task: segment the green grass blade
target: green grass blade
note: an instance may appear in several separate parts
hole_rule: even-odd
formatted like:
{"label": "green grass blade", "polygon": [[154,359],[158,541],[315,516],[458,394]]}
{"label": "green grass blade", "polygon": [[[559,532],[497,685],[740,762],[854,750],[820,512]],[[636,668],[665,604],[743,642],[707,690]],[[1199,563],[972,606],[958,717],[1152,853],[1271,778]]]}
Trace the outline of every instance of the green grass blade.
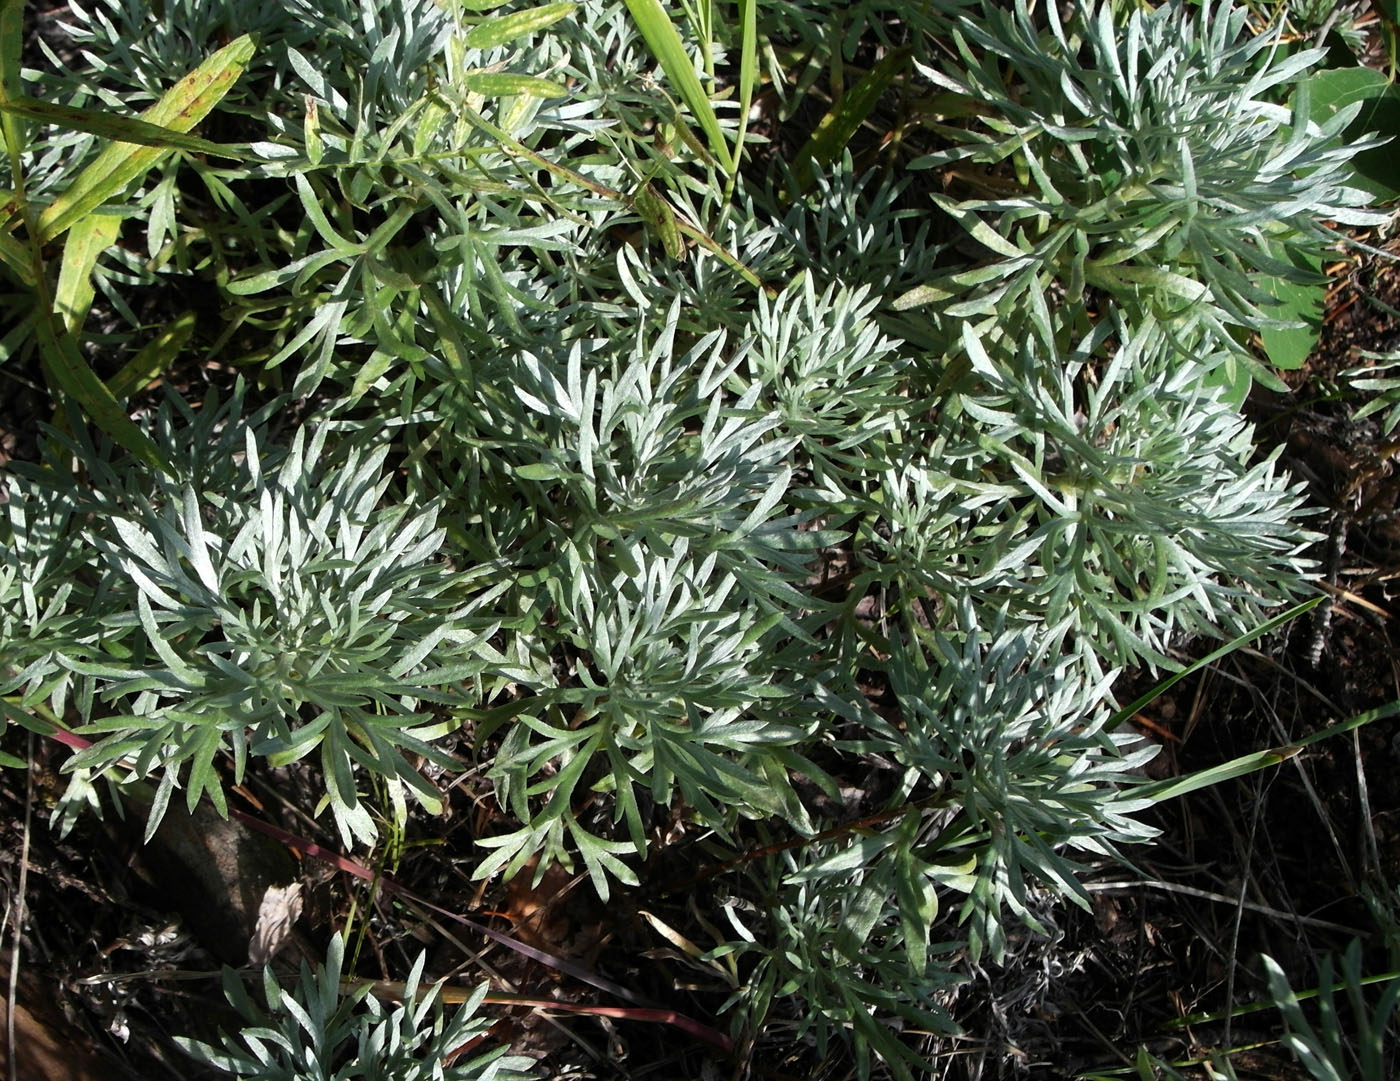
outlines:
{"label": "green grass blade", "polygon": [[1295,756],[1308,746],[1321,740],[1344,734],[1367,724],[1400,714],[1400,700],[1359,714],[1340,724],[1317,731],[1287,746],[1274,748],[1242,756],[1208,769],[1184,777],[1172,778],[1132,790],[1133,799],[1142,798],[1157,802],[1181,796],[1224,781],[1235,779],[1280,763]]}
{"label": "green grass blade", "polygon": [[725,141],[715,112],[671,19],[659,0],[626,0],[627,6],[649,48],[657,59],[671,84],[704,131],[713,154],[726,172],[732,174],[735,170],[735,161]]}
{"label": "green grass blade", "polygon": [[1303,615],[1322,602],[1323,598],[1319,596],[1303,602],[1268,620],[1259,626],[1231,640],[1197,661],[1159,683],[1115,715],[1109,723],[1114,728],[1135,715],[1178,682],[1199,670],[1214,663],[1252,641]]}
{"label": "green grass blade", "polygon": [[0,101],[0,111],[37,122],[89,133],[110,140],[166,149],[175,149],[246,161],[252,156],[248,152],[207,140],[140,119],[119,116],[90,109],[77,108],[23,97]]}
{"label": "green grass blade", "polygon": [[[108,147],[75,178],[73,182],[40,216],[38,228],[40,244],[48,244],[97,207],[121,192],[133,181],[143,175],[169,151],[162,147],[119,142]],[[187,131],[207,115],[235,83],[256,49],[250,36],[244,35],[218,51],[168,91],[141,118],[145,123],[180,133]]]}
{"label": "green grass blade", "polygon": [[[623,202],[630,202],[623,193],[581,175],[527,147],[466,105],[462,104],[457,107],[467,121],[485,131],[508,149],[554,175],[584,188],[600,196]],[[682,215],[675,214],[675,225],[677,230],[717,257],[753,286],[765,289],[772,296],[777,292],[764,284],[754,271],[726,249],[701,228]]]}
{"label": "green grass blade", "polygon": [[739,86],[739,126],[734,149],[734,169],[736,174],[743,155],[744,143],[757,75],[758,59],[756,10],[758,0],[739,0],[739,11],[741,27]]}

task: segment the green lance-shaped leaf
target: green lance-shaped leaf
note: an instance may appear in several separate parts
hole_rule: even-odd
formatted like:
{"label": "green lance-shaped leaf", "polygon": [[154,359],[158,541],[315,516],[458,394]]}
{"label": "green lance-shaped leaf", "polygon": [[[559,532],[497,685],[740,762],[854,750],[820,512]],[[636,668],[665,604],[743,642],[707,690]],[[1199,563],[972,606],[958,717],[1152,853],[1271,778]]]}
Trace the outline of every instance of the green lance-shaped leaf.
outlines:
{"label": "green lance-shaped leaf", "polygon": [[559,82],[532,76],[502,72],[476,71],[465,73],[461,80],[468,90],[487,97],[524,96],[542,98],[568,97],[568,88]]}
{"label": "green lance-shaped leaf", "polygon": [[111,392],[98,378],[81,354],[73,337],[64,331],[57,316],[47,309],[37,312],[35,325],[44,367],[51,383],[81,406],[93,423],[141,460],[158,469],[169,468],[161,452],[147,435],[133,423]]}
{"label": "green lance-shaped leaf", "polygon": [[525,36],[547,27],[572,14],[578,8],[575,2],[560,2],[537,6],[503,17],[493,17],[473,27],[466,35],[465,42],[469,47],[480,50],[487,50]]}
{"label": "green lance-shaped leaf", "polygon": [[716,114],[670,17],[659,0],[626,0],[627,6],[649,48],[660,64],[672,85],[707,136],[712,151],[726,172],[732,173],[736,165],[725,141]]}
{"label": "green lance-shaped leaf", "polygon": [[139,119],[119,116],[99,111],[46,102],[26,97],[0,101],[0,111],[42,123],[84,132],[115,141],[131,143],[164,149],[176,149],[242,160],[251,157],[247,152],[194,136],[187,135],[171,128]]}
{"label": "green lance-shaped leaf", "polygon": [[[132,182],[143,175],[169,151],[163,147],[120,142],[107,147],[39,217],[38,242],[48,244],[101,204],[123,191]],[[256,50],[252,39],[246,34],[218,51],[168,91],[140,117],[144,123],[179,133],[186,132],[207,115],[237,80]]]}
{"label": "green lance-shaped leaf", "polygon": [[[7,103],[22,96],[21,68],[22,58],[24,0],[0,0],[0,100]],[[7,113],[0,116],[0,130],[7,146],[12,172],[12,182],[18,190],[22,184],[21,154],[25,148],[26,136],[24,126],[18,117]]]}
{"label": "green lance-shaped leaf", "polygon": [[156,379],[169,367],[192,336],[196,323],[195,313],[187,311],[168,324],[149,342],[139,350],[107,384],[112,395],[119,400],[129,397],[150,381]]}
{"label": "green lance-shaped leaf", "polygon": [[67,238],[54,297],[54,309],[68,333],[76,335],[82,327],[95,295],[91,274],[101,253],[115,243],[122,219],[121,214],[91,214],[72,227]]}
{"label": "green lance-shaped leaf", "polygon": [[678,227],[675,213],[665,198],[655,192],[649,183],[643,182],[634,193],[634,205],[639,215],[657,232],[667,256],[672,259],[679,259],[684,255],[685,247]]}
{"label": "green lance-shaped leaf", "polygon": [[814,164],[826,169],[838,160],[851,139],[868,117],[893,80],[909,64],[908,50],[896,50],[883,58],[843,96],[832,107],[822,119],[812,136],[796,155],[793,167],[795,182],[800,192],[812,184]]}

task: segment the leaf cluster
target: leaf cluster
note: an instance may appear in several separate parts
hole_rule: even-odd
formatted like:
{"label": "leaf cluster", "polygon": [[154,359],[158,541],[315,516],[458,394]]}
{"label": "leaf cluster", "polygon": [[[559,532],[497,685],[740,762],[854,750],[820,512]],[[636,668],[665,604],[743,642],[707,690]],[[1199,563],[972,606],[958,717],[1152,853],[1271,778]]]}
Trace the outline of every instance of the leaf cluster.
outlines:
{"label": "leaf cluster", "polygon": [[405,983],[400,1004],[388,1009],[371,993],[372,984],[360,980],[348,992],[341,982],[346,939],[338,934],[331,939],[325,963],[312,971],[303,962],[298,984],[291,991],[280,987],[269,968],[264,970],[262,989],[265,1005],[255,1003],[236,972],[224,969],[225,996],[246,1024],[236,1037],[224,1036],[221,1048],[192,1039],[179,1039],[180,1046],[197,1061],[235,1077],[269,1081],[524,1081],[534,1076],[532,1059],[498,1050],[463,1060],[461,1050],[484,1037],[492,1026],[489,1019],[477,1015],[489,988],[483,983],[450,1014],[444,1008],[441,983],[421,989],[426,954],[419,954]]}

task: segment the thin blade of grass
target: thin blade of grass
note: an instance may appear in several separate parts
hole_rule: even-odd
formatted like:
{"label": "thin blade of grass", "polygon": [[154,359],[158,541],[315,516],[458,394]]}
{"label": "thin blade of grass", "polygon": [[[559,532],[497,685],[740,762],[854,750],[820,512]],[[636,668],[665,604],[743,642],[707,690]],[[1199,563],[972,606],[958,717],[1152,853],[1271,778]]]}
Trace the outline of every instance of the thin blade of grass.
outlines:
{"label": "thin blade of grass", "polygon": [[[77,176],[72,183],[39,217],[38,242],[46,245],[101,204],[112,198],[156,164],[169,150],[161,147],[119,142],[108,147]],[[162,96],[141,118],[145,123],[177,132],[186,132],[207,115],[235,83],[256,50],[252,38],[244,35],[212,55]]]}
{"label": "thin blade of grass", "polygon": [[726,143],[713,107],[697,76],[690,58],[669,16],[659,0],[626,0],[626,4],[645,41],[683,102],[704,131],[712,152],[727,174],[735,172],[735,160]]}
{"label": "thin blade of grass", "polygon": [[[463,104],[458,106],[463,117],[499,141],[501,145],[552,174],[593,192],[598,195],[625,203],[630,200],[623,193],[586,177],[529,148],[489,121],[475,110]],[[674,222],[678,231],[721,260],[753,286],[764,289],[771,295],[776,295],[776,290],[764,285],[754,271],[726,249],[701,228],[677,212]]]}
{"label": "thin blade of grass", "polygon": [[1258,627],[1235,638],[1178,672],[1159,683],[1129,705],[1120,710],[1109,722],[1110,728],[1115,728],[1135,715],[1178,682],[1203,668],[1212,664],[1252,641],[1303,615],[1322,602],[1324,598],[1319,596],[1303,602],[1268,620]]}
{"label": "thin blade of grass", "polygon": [[1133,790],[1133,797],[1159,802],[1186,794],[1276,765],[1295,756],[1307,747],[1322,740],[1346,733],[1370,723],[1400,714],[1400,702],[1395,702],[1361,713],[1340,724],[1315,732],[1288,745],[1245,755],[1184,777],[1172,778]]}
{"label": "thin blade of grass", "polygon": [[742,159],[749,115],[752,105],[754,88],[757,78],[758,51],[757,46],[756,0],[739,0],[739,11],[741,27],[739,86],[739,126],[734,149],[734,174],[736,175]]}

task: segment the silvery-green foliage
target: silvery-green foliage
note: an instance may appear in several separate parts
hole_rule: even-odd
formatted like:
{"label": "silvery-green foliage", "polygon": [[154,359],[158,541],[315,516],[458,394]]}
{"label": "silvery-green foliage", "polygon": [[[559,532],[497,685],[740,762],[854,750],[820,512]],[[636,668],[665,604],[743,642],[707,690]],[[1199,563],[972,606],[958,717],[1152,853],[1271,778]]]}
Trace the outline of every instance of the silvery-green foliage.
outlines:
{"label": "silvery-green foliage", "polygon": [[246,1025],[236,1037],[224,1035],[219,1047],[184,1037],[176,1042],[199,1063],[249,1081],[525,1081],[533,1075],[532,1059],[506,1054],[503,1048],[470,1058],[455,1058],[464,1047],[488,1035],[493,1022],[477,1013],[490,986],[482,984],[452,1012],[443,1007],[440,983],[423,991],[421,986],[426,954],[419,954],[404,987],[401,1003],[388,1008],[370,993],[371,983],[363,982],[347,993],[341,985],[345,940],[340,934],[332,938],[325,963],[311,972],[303,961],[298,985],[290,991],[279,986],[269,967],[263,972],[262,988],[265,1005],[254,1003],[237,972],[224,969],[224,991]]}
{"label": "silvery-green foliage", "polygon": [[74,492],[54,492],[21,476],[3,481],[8,499],[0,508],[0,642],[6,644],[0,666],[0,710],[9,718],[24,723],[25,709],[48,700],[61,701],[74,673],[62,664],[59,653],[72,648],[86,636],[92,592],[97,576],[92,554],[69,541],[77,527],[75,520],[82,512]]}
{"label": "silvery-green foliage", "polygon": [[[230,289],[257,309],[291,286],[287,302],[305,313],[288,322],[268,363],[309,355],[293,389],[306,394],[327,377],[351,382],[351,396],[363,394],[387,373],[406,364],[418,373],[447,363],[460,375],[461,358],[502,341],[517,346],[539,339],[577,337],[588,325],[576,317],[595,297],[621,294],[612,245],[603,243],[607,226],[637,221],[628,202],[644,176],[661,170],[672,185],[668,197],[697,217],[691,196],[713,199],[710,185],[684,177],[684,144],[658,149],[638,134],[658,123],[658,98],[638,91],[644,64],[619,6],[594,2],[536,34],[476,49],[464,14],[435,12],[437,31],[416,33],[414,49],[392,47],[390,35],[355,63],[369,73],[359,96],[346,96],[318,65],[294,52],[288,55],[315,107],[290,110],[260,149],[269,159],[267,175],[288,179],[307,215],[289,261],[281,257],[231,282]],[[521,94],[492,89],[479,79],[501,70],[536,83]],[[366,363],[343,367],[343,350],[368,347]],[[329,40],[352,39],[359,28],[326,25]],[[460,353],[443,358],[442,338],[462,342]],[[357,310],[350,299],[373,294],[380,302]],[[522,154],[539,154],[555,168],[540,170]],[[325,214],[338,194],[344,211]]]}
{"label": "silvery-green foliage", "polygon": [[1356,421],[1385,409],[1381,424],[1382,432],[1388,436],[1400,425],[1400,356],[1395,353],[1378,353],[1362,350],[1359,355],[1369,361],[1368,365],[1339,372],[1339,377],[1346,389],[1360,395],[1370,396],[1370,400],[1361,405],[1352,415]]}
{"label": "silvery-green foliage", "polygon": [[[87,656],[101,639],[100,620],[128,603],[121,575],[101,562],[97,549],[86,540],[92,524],[151,500],[150,477],[143,471],[113,464],[111,443],[93,440],[75,409],[65,430],[49,430],[44,463],[11,462],[6,469],[14,475],[5,482],[11,494],[0,530],[0,582],[13,600],[0,608],[0,642],[4,642],[8,666],[6,691],[24,686],[23,705],[46,701],[55,715],[63,717],[72,696],[80,717],[92,715],[95,681],[77,672],[70,659]],[[276,402],[244,419],[241,385],[227,404],[211,391],[202,410],[194,410],[179,396],[170,395],[149,420],[153,435],[166,451],[175,482],[200,483],[215,491],[227,491],[238,473],[234,457],[243,450],[234,440],[240,424],[264,425]],[[281,457],[280,448],[267,448],[269,465]],[[80,470],[87,483],[77,483]]]}
{"label": "silvery-green foliage", "polygon": [[746,985],[721,1008],[738,1010],[735,1021],[755,1028],[772,1019],[780,1000],[795,995],[797,1019],[789,1043],[812,1043],[823,1058],[844,1042],[855,1052],[858,1077],[869,1078],[875,1065],[882,1065],[903,1080],[924,1075],[929,1062],[904,1036],[905,1029],[931,1036],[948,1036],[959,1030],[947,1011],[948,996],[964,980],[953,967],[954,944],[931,938],[940,887],[959,878],[958,870],[924,862],[911,850],[921,819],[912,811],[901,824],[885,832],[829,844],[814,844],[770,858],[749,876],[757,890],[757,904],[733,898],[723,902],[728,923],[738,936],[714,953],[748,962]]}
{"label": "silvery-green foliage", "polygon": [[[1271,33],[1246,30],[1247,10],[1227,0],[1201,5],[1174,2],[1116,17],[1112,3],[1077,0],[1063,24],[1054,5],[1036,11],[1020,0],[1011,10],[988,2],[976,16],[964,15],[952,27],[960,63],[921,69],[928,78],[977,102],[978,121],[967,127],[938,129],[953,145],[914,163],[928,168],[956,164],[975,198],[934,198],[993,257],[934,283],[938,289],[964,293],[963,302],[938,308],[942,317],[1014,312],[1026,293],[1059,283],[1069,305],[1078,305],[1089,286],[1107,293],[1127,312],[1153,314],[1183,342],[1202,332],[1274,387],[1278,381],[1250,359],[1231,330],[1275,325],[1261,279],[1314,280],[1300,257],[1318,255],[1337,241],[1322,223],[1381,224],[1386,217],[1367,210],[1369,195],[1349,185],[1349,159],[1371,143],[1346,143],[1338,137],[1358,114],[1359,102],[1320,123],[1310,115],[1305,74],[1322,60],[1322,50],[1287,51],[1280,47],[1281,24]],[[983,182],[976,179],[972,165],[998,170]]]}
{"label": "silvery-green foliage", "polygon": [[893,804],[932,788],[939,797],[910,837],[916,851],[932,864],[956,864],[960,855],[973,864],[961,885],[968,895],[960,913],[974,960],[987,948],[999,962],[1006,948],[1005,910],[1039,931],[1025,896],[1032,879],[1087,907],[1089,898],[1075,876],[1084,869],[1064,854],[1067,848],[1096,856],[1115,856],[1117,845],[1148,841],[1156,832],[1129,817],[1144,806],[1130,795],[1135,772],[1156,753],[1153,745],[1134,750],[1135,734],[1110,728],[1114,673],[1100,670],[1090,654],[1066,650],[1060,637],[1013,624],[999,614],[995,622],[980,627],[970,603],[963,601],[951,633],[929,632],[909,618],[909,630],[892,639],[888,674],[902,723],[895,725],[873,716],[868,721],[878,745],[906,772]]}
{"label": "silvery-green foliage", "polygon": [[[378,776],[401,811],[404,791],[435,807],[438,795],[404,759],[406,751],[449,764],[427,741],[440,730],[422,704],[459,700],[458,692],[500,657],[485,643],[496,623],[483,607],[491,595],[488,567],[456,570],[439,556],[443,539],[435,507],[387,500],[386,449],[349,441],[327,449],[328,428],[297,429],[287,450],[267,445],[265,433],[214,405],[187,429],[165,421],[152,427],[177,464],[173,475],[153,474],[126,461],[110,467],[89,447],[90,460],[113,476],[85,496],[92,520],[69,538],[101,556],[102,588],[86,607],[96,627],[59,659],[84,678],[77,704],[96,744],[73,758],[72,768],[109,771],[125,761],[136,775],[162,774],[147,830],[153,830],[182,775],[191,808],[205,791],[222,811],[224,803],[214,758],[231,750],[237,779],[250,753],[286,764],[318,750],[330,807],[344,838],[372,839],[377,829],[356,788],[360,767]],[[55,492],[63,499],[70,490],[53,472]],[[220,463],[205,471],[198,463],[217,455]]]}
{"label": "silvery-green foliage", "polygon": [[[805,765],[790,748],[813,737],[819,721],[801,708],[807,652],[798,622],[809,603],[798,589],[822,533],[800,528],[807,516],[792,509],[793,455],[803,436],[800,413],[787,418],[776,406],[820,406],[822,389],[816,363],[756,380],[738,379],[747,361],[765,370],[749,341],[734,348],[716,331],[681,353],[675,340],[680,307],[674,304],[655,337],[644,324],[634,342],[573,344],[557,377],[539,357],[520,355],[509,381],[515,401],[481,392],[474,406],[500,435],[490,457],[482,455],[480,495],[493,506],[502,504],[502,486],[549,517],[529,532],[518,522],[520,544],[499,552],[518,567],[522,612],[547,595],[555,617],[535,623],[536,655],[553,655],[562,646],[575,661],[561,678],[540,665],[491,771],[503,798],[524,824],[520,831],[485,842],[495,851],[478,873],[522,865],[542,844],[557,853],[567,830],[590,866],[612,866],[572,810],[582,783],[612,796],[614,820],[623,821],[636,851],[645,853],[647,808],[679,798],[708,826],[727,831],[737,813],[806,819],[787,782],[787,769]],[[791,309],[826,321],[789,315],[783,336],[793,358],[815,356],[819,337],[837,371],[856,366],[860,343],[874,347],[879,337],[849,296],[819,298],[808,288],[805,303]],[[810,374],[810,401],[799,404],[782,381]],[[878,416],[865,422],[872,434],[889,426]],[[549,797],[535,810],[526,797]],[[731,399],[722,388],[739,384]]]}
{"label": "silvery-green foliage", "polygon": [[560,380],[541,359],[522,353],[514,386],[535,430],[538,462],[521,464],[515,471],[528,479],[558,482],[561,489],[554,498],[560,521],[616,542],[610,550],[625,565],[639,543],[663,551],[675,538],[688,537],[710,549],[782,544],[781,539],[754,532],[784,499],[792,471],[783,464],[791,442],[772,437],[778,419],[762,408],[759,385],[752,386],[730,403],[720,393],[725,378],[736,365],[719,330],[681,352],[674,336],[680,308],[674,305],[660,334],[625,351],[593,351],[586,375],[582,347],[571,348]]}
{"label": "silvery-green foliage", "polygon": [[795,201],[782,218],[766,229],[752,231],[745,241],[745,257],[753,264],[759,251],[770,248],[812,275],[818,282],[868,287],[875,297],[887,298],[903,294],[937,273],[944,248],[932,241],[930,216],[906,204],[916,199],[909,194],[909,183],[870,173],[858,173],[848,154],[828,172],[814,170],[811,191]]}
{"label": "silvery-green foliage", "polygon": [[[590,787],[609,793],[637,854],[647,853],[645,808],[670,806],[675,796],[711,829],[727,830],[738,813],[755,818],[777,813],[801,823],[807,817],[791,789],[787,771],[805,764],[799,755],[784,751],[811,738],[817,723],[793,707],[800,686],[782,679],[779,616],[764,616],[717,564],[716,555],[697,558],[684,538],[676,539],[671,557],[652,555],[641,547],[633,572],[585,565],[576,552],[566,556],[569,579],[550,582],[565,632],[581,658],[568,685],[544,689],[520,705],[491,772],[501,798],[526,826],[516,833],[481,842],[494,851],[476,872],[481,876],[523,865],[539,846],[543,826],[557,837],[566,827],[603,893],[608,891],[602,869],[635,884],[633,873],[602,855],[601,839],[588,838],[576,814],[580,783],[594,758],[605,774]],[[529,795],[549,795],[538,811],[530,806]]]}
{"label": "silvery-green foliage", "polygon": [[[245,33],[257,34],[261,47],[252,62],[252,71],[262,77],[278,69],[283,47],[303,47],[313,42],[316,29],[282,0],[240,0],[214,7],[195,0],[170,0],[157,6],[135,0],[76,0],[68,4],[61,23],[78,51],[82,67],[65,65],[57,56],[48,57],[58,71],[44,75],[47,87],[87,95],[125,112],[144,109],[227,40]],[[255,99],[243,87],[235,87],[225,107],[253,108]],[[339,6],[334,1],[317,9]]]}
{"label": "silvery-green foliage", "polygon": [[[230,166],[173,154],[129,206],[127,273],[198,273],[230,308],[221,339],[181,362],[227,357],[291,388],[323,420],[303,431],[270,408],[170,403],[145,420],[174,472],[154,476],[74,431],[53,437],[47,467],[22,470],[0,536],[4,693],[80,715],[99,744],[75,762],[73,803],[90,797],[92,774],[160,773],[157,813],[177,788],[222,799],[214,763],[319,755],[331,809],[344,835],[374,833],[362,781],[434,802],[405,753],[452,765],[431,739],[468,721],[506,820],[481,845],[477,875],[580,860],[599,891],[637,880],[636,861],[667,814],[729,841],[777,822],[797,847],[762,861],[728,906],[750,978],[732,1002],[739,1019],[759,1024],[779,998],[799,996],[800,1040],[853,1040],[863,1069],[921,1070],[912,1031],[943,1032],[958,950],[1001,952],[1010,920],[1031,922],[1028,880],[1082,901],[1074,859],[1148,837],[1130,818],[1133,753],[1106,725],[1108,667],[1166,663],[1177,636],[1245,630],[1305,578],[1297,492],[1252,451],[1250,428],[1200,376],[1233,348],[1229,329],[1259,314],[1255,275],[1325,241],[1313,215],[1360,221],[1332,133],[1271,102],[1309,64],[1240,40],[1241,14],[1170,3],[1113,28],[1103,8],[1080,6],[1065,26],[990,6],[960,23],[962,66],[938,78],[990,103],[937,161],[982,167],[1015,190],[945,206],[997,259],[950,276],[911,187],[859,177],[845,160],[790,206],[769,186],[736,181],[736,212],[706,155],[690,144],[621,0],[583,0],[567,19],[506,42],[471,30],[532,5],[518,0],[489,12],[427,0],[227,5],[232,29],[260,29],[264,46],[229,103],[260,161]],[[128,0],[92,0],[76,18],[91,70],[46,74],[57,101],[145,102],[198,62],[217,27],[198,3],[169,0],[167,25]],[[412,1043],[335,998],[330,966],[292,1003],[221,1061],[295,1078],[313,1029]],[[635,202],[643,186],[760,274],[758,288],[697,243],[668,254]],[[824,1],[760,8],[785,45],[848,50]],[[933,7],[868,3],[850,9],[851,34],[872,19],[924,56]],[[898,785],[870,829],[823,817],[866,770]],[[55,136],[35,150],[38,191],[83,159],[88,136]],[[920,286],[932,309],[892,311],[895,295]],[[737,44],[726,21],[714,45],[720,65]],[[482,75],[543,80],[516,94]]]}
{"label": "silvery-green foliage", "polygon": [[910,426],[912,408],[906,386],[911,364],[873,320],[878,301],[867,286],[853,290],[830,287],[818,294],[813,274],[801,274],[773,299],[761,295],[747,330],[751,338],[741,383],[767,408],[772,410],[782,436],[794,442],[788,461],[807,472],[815,489],[864,488],[887,456],[886,445],[896,433]]}
{"label": "silvery-green foliage", "polygon": [[[286,49],[305,47],[313,41],[314,29],[294,16],[282,0],[242,0],[213,6],[196,0],[175,0],[157,5],[137,0],[73,0],[59,24],[71,39],[80,63],[72,63],[53,53],[40,35],[35,42],[46,54],[48,69],[25,72],[34,96],[67,105],[106,108],[120,115],[137,115],[228,40],[246,32],[257,35],[260,46],[253,56],[245,78],[233,87],[219,108],[261,118],[267,107],[289,101]],[[91,135],[52,127],[25,149],[26,188],[33,193],[58,194],[101,142]],[[174,211],[176,174],[183,165],[194,166],[201,175],[217,178],[221,171],[177,152],[153,173],[142,197],[161,237]],[[211,195],[220,206],[227,191],[211,178]],[[140,261],[132,261],[131,272],[141,272]]]}
{"label": "silvery-green foliage", "polygon": [[1112,664],[1172,664],[1166,652],[1176,636],[1238,633],[1263,621],[1265,609],[1298,589],[1312,565],[1302,554],[1313,537],[1298,521],[1302,492],[1278,469],[1275,456],[1255,462],[1252,429],[1195,368],[1180,366],[1167,334],[1149,320],[1134,327],[1107,319],[1069,351],[1056,347],[1047,306],[1033,293],[1029,326],[1013,322],[995,329],[963,326],[962,354],[927,454],[886,477],[889,528],[875,533],[873,574],[903,576],[926,588],[972,597],[983,617],[1004,607],[1056,634],[1068,628],[1076,648],[1091,649]]}

